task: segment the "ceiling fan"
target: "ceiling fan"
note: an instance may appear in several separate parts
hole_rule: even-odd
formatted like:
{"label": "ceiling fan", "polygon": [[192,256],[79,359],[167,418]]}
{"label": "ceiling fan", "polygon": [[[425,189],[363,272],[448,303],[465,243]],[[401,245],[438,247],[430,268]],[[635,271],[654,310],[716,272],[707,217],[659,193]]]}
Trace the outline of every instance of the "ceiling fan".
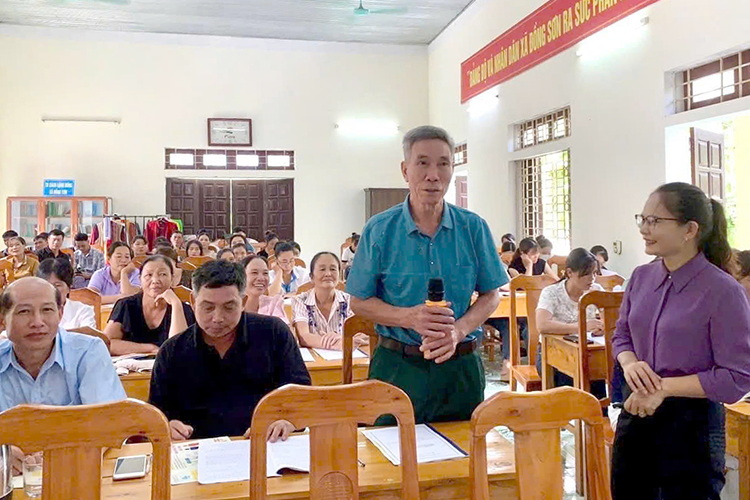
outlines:
{"label": "ceiling fan", "polygon": [[408,8],[398,8],[376,9],[368,9],[363,6],[362,0],[359,0],[359,4],[358,7],[354,8],[354,14],[357,16],[365,16],[373,14],[402,14],[408,12]]}

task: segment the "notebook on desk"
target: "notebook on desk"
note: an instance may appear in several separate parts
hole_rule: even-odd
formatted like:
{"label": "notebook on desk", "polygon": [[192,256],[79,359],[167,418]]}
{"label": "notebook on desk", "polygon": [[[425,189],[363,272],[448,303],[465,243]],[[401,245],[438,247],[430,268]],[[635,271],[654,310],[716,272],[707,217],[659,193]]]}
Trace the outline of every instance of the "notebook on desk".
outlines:
{"label": "notebook on desk", "polygon": [[[468,457],[467,453],[452,441],[428,424],[420,424],[415,426],[416,435],[417,457],[417,463],[426,463]],[[390,461],[395,465],[400,465],[400,435],[398,427],[381,427],[379,428],[367,429],[362,431],[363,435]]]}

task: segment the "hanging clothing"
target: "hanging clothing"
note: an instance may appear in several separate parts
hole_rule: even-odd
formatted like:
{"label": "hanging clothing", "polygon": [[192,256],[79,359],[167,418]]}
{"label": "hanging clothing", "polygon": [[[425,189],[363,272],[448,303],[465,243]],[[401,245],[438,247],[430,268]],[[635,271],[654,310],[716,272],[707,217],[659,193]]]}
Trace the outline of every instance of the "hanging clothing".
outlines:
{"label": "hanging clothing", "polygon": [[178,230],[178,226],[176,223],[165,218],[158,218],[158,219],[150,221],[146,224],[145,234],[144,235],[148,242],[149,250],[153,249],[157,238],[163,237],[169,240],[172,234]]}

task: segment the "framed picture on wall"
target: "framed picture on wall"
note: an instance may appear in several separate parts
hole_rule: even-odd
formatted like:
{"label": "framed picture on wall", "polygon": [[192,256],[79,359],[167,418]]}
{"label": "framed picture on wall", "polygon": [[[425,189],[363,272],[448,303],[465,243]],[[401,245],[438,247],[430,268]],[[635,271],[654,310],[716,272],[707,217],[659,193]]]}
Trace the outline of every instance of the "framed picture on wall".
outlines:
{"label": "framed picture on wall", "polygon": [[243,118],[208,118],[207,122],[208,130],[208,146],[233,146],[248,147],[252,146],[252,120]]}

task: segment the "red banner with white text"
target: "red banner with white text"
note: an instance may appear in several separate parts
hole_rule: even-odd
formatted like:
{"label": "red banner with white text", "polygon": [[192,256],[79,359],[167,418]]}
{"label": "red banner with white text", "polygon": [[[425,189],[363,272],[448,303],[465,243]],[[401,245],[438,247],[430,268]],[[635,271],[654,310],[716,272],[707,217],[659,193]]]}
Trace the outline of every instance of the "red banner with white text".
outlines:
{"label": "red banner with white text", "polygon": [[491,42],[471,57],[461,64],[461,102],[463,103],[482,92],[519,74],[567,49],[600,30],[658,0],[550,0],[520,22]]}

